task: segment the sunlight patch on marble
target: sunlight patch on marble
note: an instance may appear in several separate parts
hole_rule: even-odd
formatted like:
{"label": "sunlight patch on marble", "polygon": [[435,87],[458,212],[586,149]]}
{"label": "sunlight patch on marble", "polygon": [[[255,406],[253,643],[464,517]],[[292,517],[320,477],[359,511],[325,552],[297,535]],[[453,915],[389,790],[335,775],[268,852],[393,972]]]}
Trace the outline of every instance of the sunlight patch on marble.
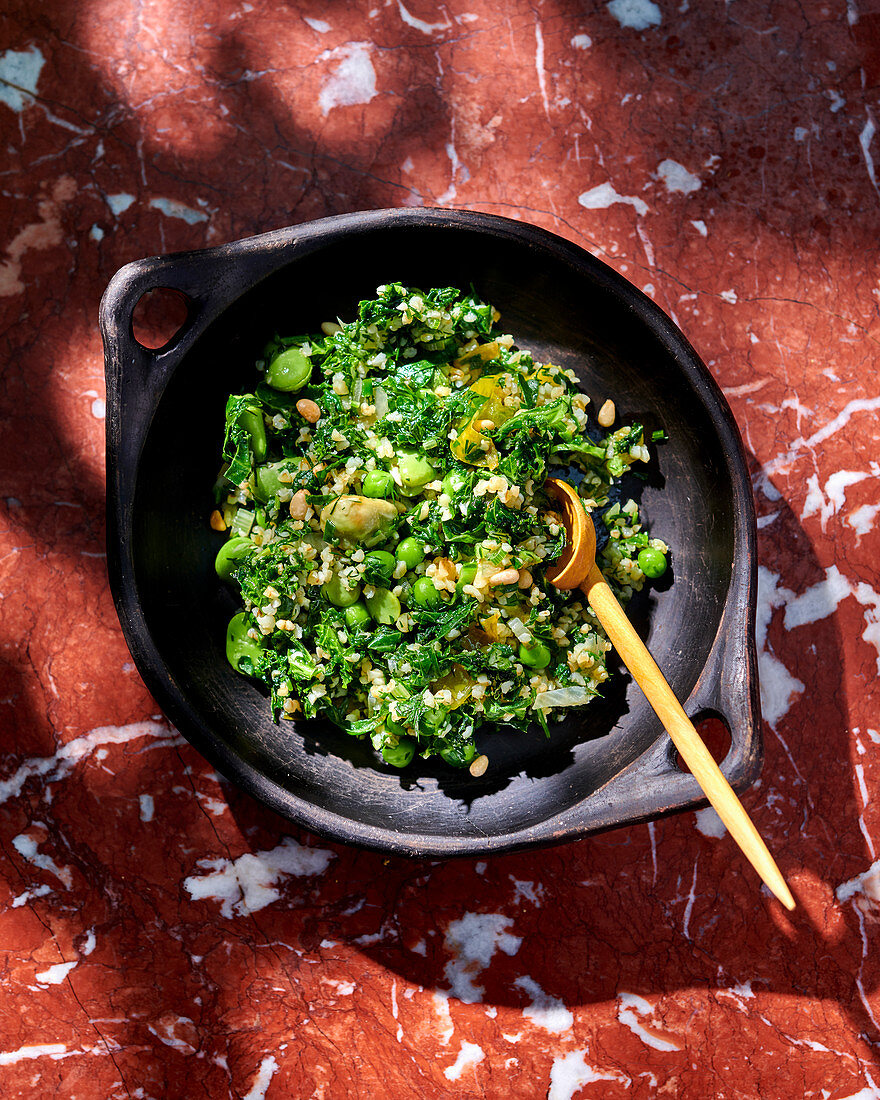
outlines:
{"label": "sunlight patch on marble", "polygon": [[35,204],[39,220],[29,224],[17,232],[6,248],[6,259],[0,263],[0,297],[13,296],[24,292],[25,286],[21,278],[23,257],[30,251],[44,251],[61,245],[64,238],[62,222],[62,207],[74,198],[78,189],[76,180],[71,176],[65,175],[56,180],[49,195],[42,198]]}
{"label": "sunlight patch on marble", "polygon": [[841,602],[849,596],[853,596],[864,608],[865,629],[860,637],[877,651],[877,673],[880,674],[880,594],[865,582],[850,582],[839,570],[835,564],[825,569],[826,579],[814,585],[798,596],[788,595],[783,626],[788,630],[816,622],[833,614]]}
{"label": "sunlight patch on marble", "polygon": [[855,532],[857,536],[857,545],[861,542],[861,538],[873,531],[876,525],[877,517],[880,512],[880,504],[872,505],[865,504],[856,509],[846,518],[846,522]]}

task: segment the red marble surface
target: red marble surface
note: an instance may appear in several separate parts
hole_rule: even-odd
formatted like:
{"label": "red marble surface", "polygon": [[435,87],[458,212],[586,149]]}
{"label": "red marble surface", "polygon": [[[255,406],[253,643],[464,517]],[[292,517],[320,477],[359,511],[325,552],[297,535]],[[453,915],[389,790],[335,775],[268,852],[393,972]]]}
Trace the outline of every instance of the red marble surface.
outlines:
{"label": "red marble surface", "polygon": [[[873,0],[804,3],[532,0],[402,0],[279,4],[270,0],[5,2],[0,17],[2,432],[0,439],[0,1096],[325,1098],[475,1095],[511,1098],[880,1098],[880,861],[878,670],[880,626],[878,443],[880,10]],[[766,768],[744,801],[800,900],[791,917],[769,898],[709,812],[689,814],[549,851],[444,865],[383,858],[300,834],[228,785],[165,723],[132,667],[107,589],[103,539],[103,377],[96,313],[103,287],[122,262],[165,250],[199,247],[338,211],[417,204],[465,207],[529,219],[585,246],[646,290],[675,317],[725,388],[749,449],[761,525],[760,647],[765,709]]]}

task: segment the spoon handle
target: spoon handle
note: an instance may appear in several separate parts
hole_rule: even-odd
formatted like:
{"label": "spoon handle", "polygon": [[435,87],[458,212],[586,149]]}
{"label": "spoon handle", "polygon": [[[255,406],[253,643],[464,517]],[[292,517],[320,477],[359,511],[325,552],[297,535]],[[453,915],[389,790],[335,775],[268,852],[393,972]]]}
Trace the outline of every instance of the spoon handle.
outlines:
{"label": "spoon handle", "polygon": [[649,652],[637,634],[598,568],[594,563],[581,587],[616,650],[662,722],[678,751],[731,835],[766,885],[788,910],[794,909],[795,901],[777,865],[737,796],[728,783]]}

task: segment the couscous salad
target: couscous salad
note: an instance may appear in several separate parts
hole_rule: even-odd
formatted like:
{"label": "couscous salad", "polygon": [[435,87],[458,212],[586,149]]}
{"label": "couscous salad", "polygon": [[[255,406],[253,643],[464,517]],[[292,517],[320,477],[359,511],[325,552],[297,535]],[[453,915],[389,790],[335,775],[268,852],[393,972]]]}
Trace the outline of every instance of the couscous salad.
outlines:
{"label": "couscous salad", "polygon": [[210,525],[229,536],[216,557],[217,574],[240,590],[243,609],[229,622],[226,651],[233,668],[266,684],[275,718],[324,716],[355,737],[368,738],[387,763],[403,767],[417,754],[483,774],[488,760],[475,749],[474,731],[483,726],[542,727],[569,708],[587,705],[605,682],[608,642],[586,601],[545,581],[545,570],[565,548],[565,531],[541,485],[552,471],[576,483],[598,531],[598,563],[621,602],[666,569],[667,546],[643,530],[636,503],[621,496],[620,480],[632,465],[650,459],[642,425],[615,426],[614,402],[605,400],[594,419],[574,373],[534,359],[498,328],[499,314],[491,305],[451,287],[421,291],[390,283],[360,305],[355,321],[325,322],[316,334],[274,337],[257,364],[255,391],[228,398],[223,459]]}

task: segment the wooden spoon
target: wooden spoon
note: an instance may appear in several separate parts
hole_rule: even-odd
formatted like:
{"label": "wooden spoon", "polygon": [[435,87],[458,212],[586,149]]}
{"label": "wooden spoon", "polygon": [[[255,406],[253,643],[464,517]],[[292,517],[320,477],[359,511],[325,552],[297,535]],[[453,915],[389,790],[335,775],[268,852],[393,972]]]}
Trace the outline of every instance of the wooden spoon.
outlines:
{"label": "wooden spoon", "polygon": [[563,520],[568,537],[566,551],[546,574],[551,583],[564,590],[580,587],[618,653],[665,727],[682,758],[732,836],[767,886],[788,910],[795,909],[794,899],[774,860],[738,798],[728,783],[645,646],[630,623],[595,562],[596,539],[594,526],[574,488],[564,481],[549,477],[545,483],[545,490],[563,505]]}

